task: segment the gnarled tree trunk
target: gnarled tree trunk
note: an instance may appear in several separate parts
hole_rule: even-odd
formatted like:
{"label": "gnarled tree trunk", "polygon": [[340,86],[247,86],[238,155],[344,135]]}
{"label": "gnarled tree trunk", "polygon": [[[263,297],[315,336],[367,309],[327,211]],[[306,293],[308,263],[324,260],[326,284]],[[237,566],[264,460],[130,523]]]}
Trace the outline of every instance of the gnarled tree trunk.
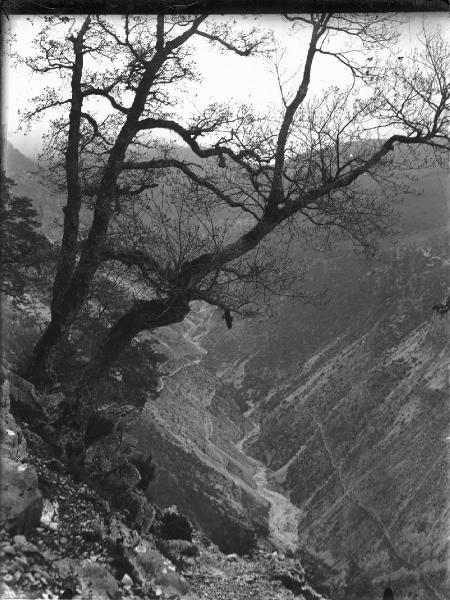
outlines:
{"label": "gnarled tree trunk", "polygon": [[126,313],[114,324],[105,340],[100,346],[96,354],[84,370],[82,377],[82,385],[92,382],[96,379],[104,376],[123,351],[131,342],[134,337],[144,330],[152,330],[175,323],[183,321],[190,310],[189,302],[183,298],[170,298],[163,300],[138,301],[133,308]]}

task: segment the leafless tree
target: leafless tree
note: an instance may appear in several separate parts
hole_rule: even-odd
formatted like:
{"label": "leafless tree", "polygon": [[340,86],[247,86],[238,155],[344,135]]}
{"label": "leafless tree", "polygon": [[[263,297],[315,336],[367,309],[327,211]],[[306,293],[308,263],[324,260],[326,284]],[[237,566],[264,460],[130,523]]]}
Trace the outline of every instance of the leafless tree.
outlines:
{"label": "leafless tree", "polygon": [[[283,105],[279,114],[255,115],[246,106],[233,108],[216,103],[194,117],[176,118],[175,103],[182,83],[196,77],[189,41],[197,38],[243,56],[267,50],[267,37],[256,31],[244,34],[205,16],[125,17],[119,20],[88,16],[82,23],[61,17],[57,25],[70,31],[61,43],[51,38],[56,19],[50,19],[39,39],[40,56],[27,61],[36,72],[59,71],[71,90],[66,97],[52,90],[39,97],[27,120],[51,108],[69,110],[55,119],[49,140],[56,172],[61,151],[64,147],[63,172],[67,194],[61,252],[53,290],[51,321],[35,349],[31,376],[36,383],[47,370],[52,350],[84,303],[98,271],[109,263],[126,270],[131,282],[134,276],[139,296],[112,327],[86,370],[86,377],[104,372],[138,333],[184,320],[194,299],[220,305],[226,313],[250,306],[255,290],[288,294],[289,265],[283,263],[289,243],[296,238],[331,240],[335,236],[348,237],[367,250],[374,238],[389,227],[389,203],[386,193],[398,160],[397,147],[431,146],[449,150],[449,49],[439,32],[424,33],[420,49],[411,56],[386,58],[398,35],[389,15],[319,15],[285,17],[300,36],[308,36],[309,44],[297,77],[285,82],[275,59]],[[309,97],[312,69],[321,55],[329,56],[349,70],[353,81],[347,88],[329,88],[322,97]],[[80,210],[84,201],[93,208],[93,218],[85,237],[80,234]],[[182,155],[170,142],[154,139],[159,130],[168,132],[188,149]],[[270,256],[274,235],[279,235],[284,247]],[[106,117],[93,100],[105,102],[109,109]]]}

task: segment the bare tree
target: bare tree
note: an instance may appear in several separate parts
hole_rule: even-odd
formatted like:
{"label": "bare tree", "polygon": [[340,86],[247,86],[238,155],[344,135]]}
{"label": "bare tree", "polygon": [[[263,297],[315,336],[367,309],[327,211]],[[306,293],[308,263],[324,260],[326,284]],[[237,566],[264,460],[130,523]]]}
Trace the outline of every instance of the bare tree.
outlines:
{"label": "bare tree", "polygon": [[[248,108],[215,104],[185,123],[173,117],[174,92],[181,81],[196,77],[187,42],[196,36],[242,56],[265,49],[265,37],[236,33],[228,25],[208,24],[206,17],[157,17],[152,35],[147,17],[126,17],[118,24],[101,17],[87,17],[77,32],[60,44],[49,40],[49,28],[39,38],[44,59],[29,61],[33,69],[69,71],[71,79],[71,96],[61,99],[51,92],[40,99],[28,119],[51,107],[69,106],[69,118],[54,121],[52,148],[65,147],[65,179],[67,195],[60,260],[53,290],[52,320],[35,350],[31,374],[36,382],[46,371],[52,349],[84,303],[97,271],[107,262],[126,269],[128,278],[139,276],[139,297],[112,327],[87,368],[85,377],[105,371],[137,334],[185,319],[193,300],[203,300],[222,307],[229,325],[231,311],[250,306],[255,290],[288,294],[289,279],[284,249],[270,257],[269,242],[278,231],[285,249],[296,236],[328,242],[335,236],[348,237],[368,251],[374,238],[389,228],[389,205],[385,187],[394,184],[392,173],[397,167],[397,147],[427,145],[449,150],[449,49],[439,32],[424,33],[421,49],[410,57],[386,56],[397,35],[387,15],[335,15],[285,16],[310,41],[296,82],[286,84],[276,63],[283,104],[281,113],[256,117]],[[320,55],[328,55],[350,70],[353,80],[347,89],[330,88],[322,97],[309,97],[312,68]],[[93,221],[84,240],[80,240],[79,212],[84,198],[93,206]],[[160,130],[169,132],[188,147],[184,156],[174,151],[173,144],[152,138]],[[83,104],[94,97],[105,100],[111,110],[102,120]],[[93,57],[100,62],[85,66]],[[76,23],[66,22],[73,32]],[[228,226],[238,220],[239,228]]]}
{"label": "bare tree", "polygon": [[[125,188],[121,186],[122,167],[126,154],[133,142],[138,148],[142,132],[154,128],[169,115],[174,99],[170,97],[170,87],[195,76],[187,44],[192,37],[199,36],[230,51],[246,56],[258,49],[264,40],[254,41],[254,33],[235,35],[229,27],[200,28],[207,17],[165,17],[161,15],[149,20],[145,17],[125,17],[117,24],[114,19],[87,16],[78,28],[76,20],[66,18],[49,18],[38,39],[39,56],[26,61],[35,72],[58,71],[71,90],[67,98],[50,89],[36,99],[38,105],[24,117],[29,121],[48,109],[67,106],[70,112],[54,120],[49,143],[49,157],[58,165],[59,151],[64,147],[64,174],[67,191],[67,203],[64,210],[64,230],[58,267],[53,288],[50,323],[35,349],[30,375],[37,382],[46,376],[51,351],[60,339],[70,320],[77,314],[86,298],[102,259],[101,255],[113,211],[120,201],[122,194],[138,194],[153,184],[152,178],[142,177],[137,185]],[[87,237],[79,254],[80,209],[87,192],[93,199],[93,220]],[[196,137],[222,123],[227,118],[225,113],[213,109],[191,126],[188,133]],[[171,302],[170,312],[158,318],[161,324],[181,319],[185,312],[185,302]],[[91,98],[100,98],[109,104],[111,112],[100,121],[91,102]],[[56,41],[53,36],[55,28],[60,31],[65,26],[68,31],[62,41]],[[149,115],[159,114],[159,120]],[[158,315],[161,311],[158,303],[156,308]]]}

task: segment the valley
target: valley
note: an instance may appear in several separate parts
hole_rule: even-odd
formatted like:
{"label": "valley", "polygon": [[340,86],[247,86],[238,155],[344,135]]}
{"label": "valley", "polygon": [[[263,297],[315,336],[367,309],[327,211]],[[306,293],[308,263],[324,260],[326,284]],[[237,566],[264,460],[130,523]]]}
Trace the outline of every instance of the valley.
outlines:
{"label": "valley", "polygon": [[[397,237],[383,242],[376,257],[366,258],[355,254],[345,242],[319,254],[300,247],[298,253],[311,258],[310,280],[329,289],[325,302],[307,303],[289,299],[278,299],[267,318],[251,320],[235,318],[232,330],[227,330],[220,310],[196,301],[184,322],[141,336],[152,341],[165,357],[159,368],[159,383],[129,433],[137,448],[151,454],[156,474],[145,492],[150,500],[163,507],[175,505],[225,553],[251,554],[256,549],[306,556],[313,574],[325,572],[336,599],[346,584],[346,600],[378,600],[386,584],[392,586],[399,600],[442,600],[450,595],[448,572],[450,506],[448,500],[448,425],[450,418],[448,399],[448,319],[434,316],[430,308],[448,295],[448,172],[444,169],[424,170],[420,181],[421,193],[405,196],[398,206],[403,222]],[[16,169],[19,190],[30,194],[32,189]]]}

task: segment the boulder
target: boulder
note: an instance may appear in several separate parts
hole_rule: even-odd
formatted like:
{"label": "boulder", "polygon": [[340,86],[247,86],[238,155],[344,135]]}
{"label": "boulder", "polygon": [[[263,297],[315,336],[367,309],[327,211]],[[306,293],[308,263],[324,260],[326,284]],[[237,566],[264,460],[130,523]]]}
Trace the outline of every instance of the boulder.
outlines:
{"label": "boulder", "polygon": [[128,513],[130,523],[138,529],[144,534],[148,533],[155,520],[155,508],[148,500],[140,490],[129,490],[115,495],[111,500],[114,507],[119,509],[124,510]]}
{"label": "boulder", "polygon": [[76,579],[81,590],[81,595],[83,598],[92,597],[98,600],[119,600],[121,596],[117,581],[107,569],[103,566],[87,559],[83,560],[65,558],[56,561],[54,565],[58,572],[61,578],[65,578],[72,577]]}
{"label": "boulder", "polygon": [[33,385],[19,376],[9,371],[7,375],[9,383],[10,408],[13,415],[22,422],[27,423],[33,431],[37,432],[40,436],[51,443],[54,441],[57,432],[50,422],[51,420],[45,409],[45,405],[49,405],[49,401],[42,402]]}
{"label": "boulder", "polygon": [[[124,476],[131,474],[126,468],[128,464],[127,455],[134,450],[123,440],[123,436],[119,432],[115,432],[96,441],[87,448],[85,458],[85,466],[89,474],[94,478],[98,478],[102,480],[109,476],[114,477],[114,473],[122,468]],[[122,487],[120,482],[118,486]]]}
{"label": "boulder", "polygon": [[27,532],[33,527],[39,525],[40,518],[42,511],[42,495],[38,488],[38,479],[35,469],[27,463],[26,443],[21,431],[10,411],[10,389],[9,382],[6,378],[2,383],[0,406],[0,438],[1,442],[0,455],[1,464],[0,505],[0,525],[10,531],[17,533]]}
{"label": "boulder", "polygon": [[38,434],[30,429],[31,428],[22,422],[21,429],[26,440],[27,447],[34,455],[39,457],[48,459],[53,458],[54,454],[53,448]]}
{"label": "boulder", "polygon": [[117,467],[106,473],[102,479],[102,484],[108,488],[112,488],[115,490],[132,490],[137,486],[141,479],[140,473],[134,465],[125,461],[120,463]]}
{"label": "boulder", "polygon": [[0,526],[12,532],[24,533],[39,525],[43,505],[42,496],[38,488],[38,481],[36,472],[32,466],[12,460],[7,457],[3,456],[1,462],[1,469],[2,477],[0,487]]}
{"label": "boulder", "polygon": [[10,397],[11,409],[15,416],[21,420],[29,423],[32,425],[44,421],[46,416],[42,406],[39,401],[34,385],[9,371],[8,378],[10,389]]}
{"label": "boulder", "polygon": [[[123,497],[123,492],[129,492],[138,488],[144,491],[153,475],[153,467],[150,457],[137,450],[134,437],[127,432],[127,428],[137,415],[137,407],[129,406],[110,406],[99,410],[89,420],[84,441],[88,445],[84,459],[84,466],[89,477],[103,488],[114,500],[117,506],[117,493]],[[136,512],[136,496],[131,502]],[[143,517],[142,506],[138,513]],[[137,520],[142,520],[140,516]]]}
{"label": "boulder", "polygon": [[189,592],[189,587],[185,579],[177,573],[173,571],[169,571],[165,572],[158,573],[155,579],[155,583],[162,588],[163,592],[168,595],[170,594],[182,596],[186,596]]}
{"label": "boulder", "polygon": [[17,461],[22,462],[27,459],[27,448],[25,439],[22,433],[10,411],[10,387],[9,382],[6,378],[2,384],[0,403],[0,449],[1,455]]}
{"label": "boulder", "polygon": [[82,597],[87,597],[90,593],[97,600],[119,600],[122,596],[116,580],[106,567],[89,560],[82,560],[76,571],[79,579]]}

